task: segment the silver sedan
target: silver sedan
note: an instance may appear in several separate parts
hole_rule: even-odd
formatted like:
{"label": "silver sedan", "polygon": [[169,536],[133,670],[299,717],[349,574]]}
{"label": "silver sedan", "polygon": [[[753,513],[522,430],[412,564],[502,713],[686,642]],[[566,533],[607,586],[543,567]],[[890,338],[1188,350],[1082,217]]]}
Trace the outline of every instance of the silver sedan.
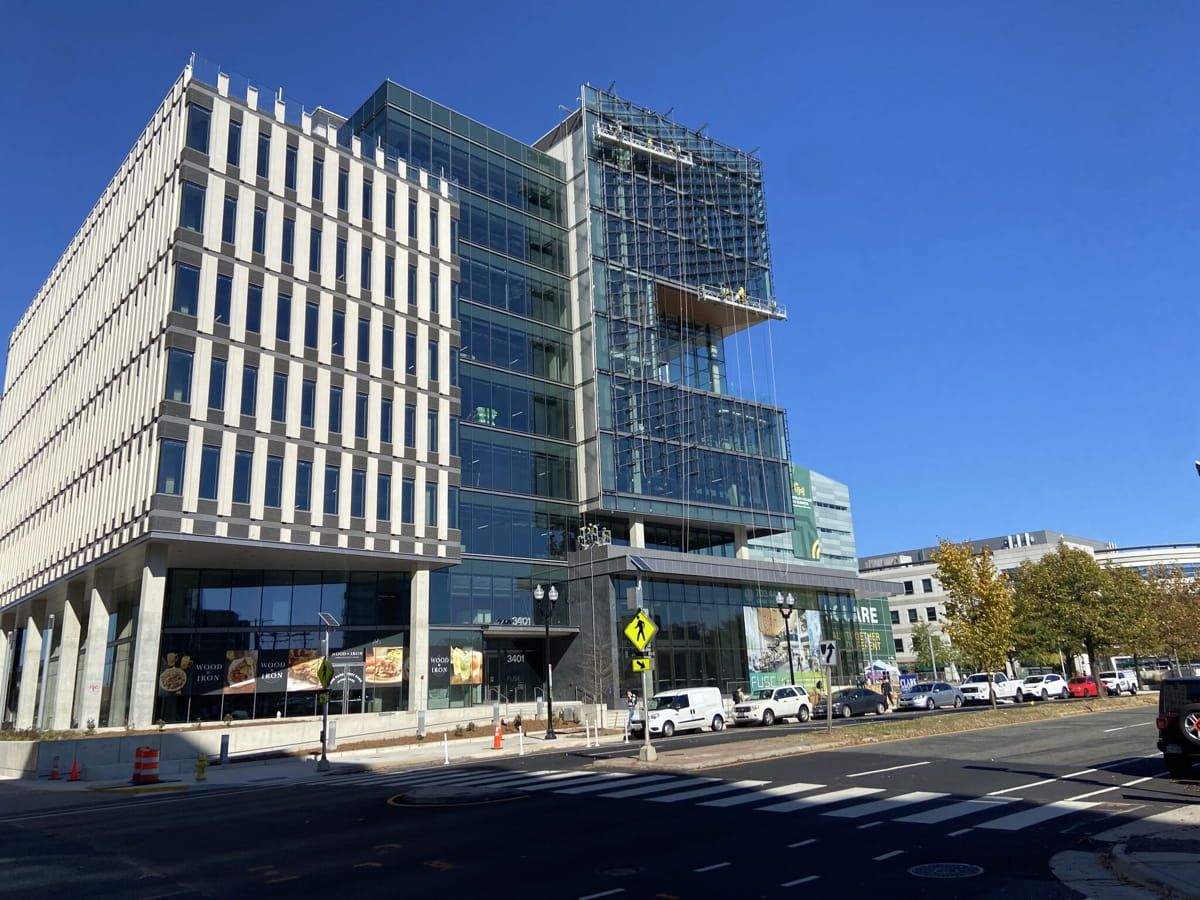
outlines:
{"label": "silver sedan", "polygon": [[897,707],[903,709],[927,709],[931,710],[948,706],[959,708],[964,704],[964,697],[959,688],[944,682],[921,682],[902,694]]}

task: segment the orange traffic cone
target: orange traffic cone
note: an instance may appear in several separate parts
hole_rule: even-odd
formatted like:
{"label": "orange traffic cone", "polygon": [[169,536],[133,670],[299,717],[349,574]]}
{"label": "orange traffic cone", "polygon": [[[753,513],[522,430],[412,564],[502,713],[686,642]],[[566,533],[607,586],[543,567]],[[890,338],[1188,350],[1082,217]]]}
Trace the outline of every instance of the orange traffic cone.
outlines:
{"label": "orange traffic cone", "polygon": [[77,759],[74,759],[67,780],[70,782],[75,782],[80,780],[80,768]]}
{"label": "orange traffic cone", "polygon": [[59,757],[55,756],[53,759],[51,771],[49,775],[49,780],[61,780],[61,776],[59,768]]}
{"label": "orange traffic cone", "polygon": [[503,733],[501,725],[497,724],[494,734],[493,747],[494,750],[501,750],[502,748]]}

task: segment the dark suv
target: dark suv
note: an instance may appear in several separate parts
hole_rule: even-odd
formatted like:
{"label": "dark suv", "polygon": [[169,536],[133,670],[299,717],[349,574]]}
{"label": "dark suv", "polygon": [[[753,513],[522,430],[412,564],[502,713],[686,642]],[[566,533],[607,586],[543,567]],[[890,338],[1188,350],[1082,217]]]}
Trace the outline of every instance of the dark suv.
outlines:
{"label": "dark suv", "polygon": [[1159,713],[1156,723],[1159,732],[1158,749],[1163,753],[1164,761],[1171,776],[1175,778],[1186,778],[1191,772],[1193,761],[1200,756],[1200,677],[1171,677],[1160,682]]}

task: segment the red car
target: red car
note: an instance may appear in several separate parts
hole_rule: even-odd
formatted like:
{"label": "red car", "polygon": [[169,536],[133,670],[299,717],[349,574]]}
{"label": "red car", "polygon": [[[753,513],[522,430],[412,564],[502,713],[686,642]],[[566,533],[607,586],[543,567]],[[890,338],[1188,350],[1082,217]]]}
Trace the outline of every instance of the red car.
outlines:
{"label": "red car", "polygon": [[1068,689],[1072,697],[1076,698],[1095,697],[1099,697],[1099,687],[1095,676],[1074,676],[1068,682]]}

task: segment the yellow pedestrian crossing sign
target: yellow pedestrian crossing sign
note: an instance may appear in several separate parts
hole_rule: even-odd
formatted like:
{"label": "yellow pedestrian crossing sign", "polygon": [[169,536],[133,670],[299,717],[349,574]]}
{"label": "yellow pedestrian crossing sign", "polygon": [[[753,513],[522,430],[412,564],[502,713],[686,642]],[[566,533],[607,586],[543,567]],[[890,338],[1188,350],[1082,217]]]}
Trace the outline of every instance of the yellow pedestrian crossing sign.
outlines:
{"label": "yellow pedestrian crossing sign", "polygon": [[327,688],[334,674],[332,665],[328,657],[324,657],[317,669],[317,675],[322,687]]}
{"label": "yellow pedestrian crossing sign", "polygon": [[651,659],[648,657],[637,657],[632,659],[632,671],[636,673],[639,672],[648,672],[651,668]]}
{"label": "yellow pedestrian crossing sign", "polygon": [[637,613],[624,630],[625,635],[636,648],[640,651],[644,650],[654,638],[658,628],[652,619],[641,609]]}

